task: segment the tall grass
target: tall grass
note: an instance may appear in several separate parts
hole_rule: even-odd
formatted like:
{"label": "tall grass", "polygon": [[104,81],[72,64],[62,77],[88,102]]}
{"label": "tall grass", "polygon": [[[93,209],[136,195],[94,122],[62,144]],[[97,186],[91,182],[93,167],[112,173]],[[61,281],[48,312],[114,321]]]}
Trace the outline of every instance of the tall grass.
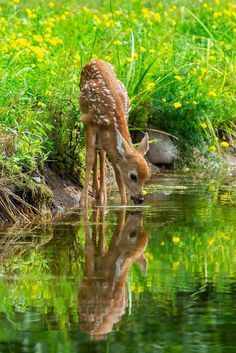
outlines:
{"label": "tall grass", "polygon": [[[227,140],[227,134],[235,135],[235,51],[235,6],[232,2],[221,0],[202,2],[183,1],[151,2],[146,0],[112,1],[82,1],[66,0],[58,2],[48,1],[11,0],[0,2],[0,48],[1,52],[0,63],[1,82],[0,91],[0,125],[16,136],[17,149],[10,159],[14,165],[34,169],[39,164],[43,165],[46,160],[54,161],[62,172],[73,171],[83,164],[83,148],[84,144],[83,131],[79,118],[78,96],[79,92],[78,84],[81,67],[93,56],[112,62],[116,68],[119,77],[126,84],[132,102],[130,116],[130,121],[133,126],[144,127],[149,123],[178,136],[184,145],[200,146],[206,150],[214,151],[220,148],[219,137]],[[0,162],[6,162],[6,157],[3,152],[0,156]],[[221,146],[228,146],[227,141]]]}

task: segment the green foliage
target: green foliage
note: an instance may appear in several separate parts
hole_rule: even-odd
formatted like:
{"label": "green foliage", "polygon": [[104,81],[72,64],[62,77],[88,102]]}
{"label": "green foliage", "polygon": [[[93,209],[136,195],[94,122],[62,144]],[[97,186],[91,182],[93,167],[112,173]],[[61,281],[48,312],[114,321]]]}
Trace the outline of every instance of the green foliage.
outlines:
{"label": "green foliage", "polygon": [[17,150],[13,157],[12,163],[32,169],[48,160],[52,160],[63,173],[67,172],[72,173],[83,165],[84,155],[83,151],[84,145],[83,129],[79,121],[78,97],[79,93],[78,82],[82,66],[93,56],[109,61],[115,65],[119,77],[127,86],[131,100],[131,123],[135,126],[143,127],[149,122],[181,138],[184,144],[210,146],[212,150],[220,148],[216,138],[218,130],[235,135],[235,101],[234,97],[235,83],[234,73],[235,21],[235,7],[232,2],[225,1],[191,2],[187,0],[180,3],[173,0],[166,3],[137,0],[117,2],[113,1],[101,1],[97,2],[68,0],[61,2],[27,1],[14,0],[2,2],[0,9],[1,52],[0,65],[1,80],[0,91],[0,104],[1,124],[14,131],[16,136]]}

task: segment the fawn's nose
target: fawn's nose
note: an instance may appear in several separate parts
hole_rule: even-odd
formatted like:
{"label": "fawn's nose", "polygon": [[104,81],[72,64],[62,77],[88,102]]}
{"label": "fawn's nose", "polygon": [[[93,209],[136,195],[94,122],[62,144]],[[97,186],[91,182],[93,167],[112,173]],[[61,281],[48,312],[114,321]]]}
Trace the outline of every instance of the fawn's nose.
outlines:
{"label": "fawn's nose", "polygon": [[134,195],[136,196],[132,195],[131,198],[133,200],[135,204],[139,204],[143,203],[144,199],[143,195]]}

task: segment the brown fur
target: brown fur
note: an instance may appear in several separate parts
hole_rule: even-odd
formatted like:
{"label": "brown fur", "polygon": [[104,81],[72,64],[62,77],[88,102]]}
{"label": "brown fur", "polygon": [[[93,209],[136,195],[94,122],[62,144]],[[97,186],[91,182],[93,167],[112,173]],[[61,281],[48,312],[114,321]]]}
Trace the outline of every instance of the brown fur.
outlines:
{"label": "brown fur", "polygon": [[[87,153],[86,164],[86,177],[84,190],[81,199],[81,206],[87,205],[87,192],[90,172],[95,160],[95,142],[98,144],[100,151],[105,151],[109,156],[115,171],[117,181],[121,195],[122,203],[126,203],[126,199],[124,186],[129,190],[134,200],[143,199],[142,190],[144,183],[148,176],[149,172],[147,164],[143,156],[147,148],[141,153],[133,147],[128,127],[128,118],[129,100],[126,89],[116,76],[114,68],[108,63],[97,59],[93,59],[82,69],[80,84],[81,93],[79,101],[82,113],[82,120],[85,125],[87,130],[86,135],[87,139],[86,146]],[[138,181],[136,186],[129,180],[129,176],[132,171],[136,172]],[[104,174],[99,178],[104,180]],[[105,199],[100,194],[99,199]],[[99,188],[105,189],[105,185]],[[143,141],[148,138],[144,137]]]}
{"label": "brown fur", "polygon": [[89,226],[87,215],[85,215],[83,220],[85,237],[85,263],[83,280],[80,282],[78,300],[79,315],[81,330],[90,334],[93,339],[100,339],[112,330],[114,323],[118,322],[125,311],[127,304],[127,299],[126,282],[129,270],[133,262],[136,262],[142,270],[146,271],[146,260],[144,256],[144,252],[148,242],[148,236],[143,226],[142,213],[128,214],[126,218],[126,212],[124,208],[119,211],[116,227],[112,231],[112,238],[109,245],[106,242],[106,234],[104,213],[104,209],[100,208],[93,213],[92,232]]}

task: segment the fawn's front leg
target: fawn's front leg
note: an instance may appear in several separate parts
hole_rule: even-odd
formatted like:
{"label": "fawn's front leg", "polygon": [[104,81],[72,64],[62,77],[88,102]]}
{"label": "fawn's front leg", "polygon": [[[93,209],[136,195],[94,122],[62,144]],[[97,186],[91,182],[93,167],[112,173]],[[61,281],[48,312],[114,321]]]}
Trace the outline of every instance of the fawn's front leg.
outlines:
{"label": "fawn's front leg", "polygon": [[85,176],[84,187],[81,194],[80,203],[81,208],[87,208],[88,204],[88,190],[91,173],[94,163],[96,150],[95,152],[96,135],[96,131],[90,127],[87,127],[86,132],[86,172]]}
{"label": "fawn's front leg", "polygon": [[121,198],[121,201],[122,205],[126,205],[127,204],[126,191],[122,178],[121,172],[120,171],[115,163],[112,163],[115,173],[115,175],[116,179],[120,194]]}

